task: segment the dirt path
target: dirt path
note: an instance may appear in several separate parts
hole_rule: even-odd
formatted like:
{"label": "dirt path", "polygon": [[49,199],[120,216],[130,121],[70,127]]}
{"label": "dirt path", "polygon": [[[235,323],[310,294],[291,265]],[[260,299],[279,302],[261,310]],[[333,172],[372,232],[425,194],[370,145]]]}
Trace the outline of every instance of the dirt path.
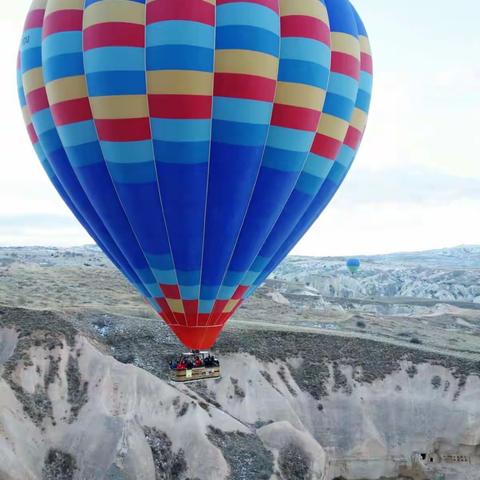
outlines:
{"label": "dirt path", "polygon": [[359,338],[402,347],[421,351],[428,352],[476,361],[480,361],[480,352],[478,354],[461,350],[454,350],[449,347],[442,348],[429,345],[420,345],[398,340],[385,335],[359,332],[353,332],[334,330],[330,330],[323,328],[299,326],[291,324],[277,323],[270,323],[262,321],[251,321],[237,320],[231,319],[228,324],[233,328],[238,327],[256,330],[261,329],[266,330],[289,331],[312,333],[348,338]]}

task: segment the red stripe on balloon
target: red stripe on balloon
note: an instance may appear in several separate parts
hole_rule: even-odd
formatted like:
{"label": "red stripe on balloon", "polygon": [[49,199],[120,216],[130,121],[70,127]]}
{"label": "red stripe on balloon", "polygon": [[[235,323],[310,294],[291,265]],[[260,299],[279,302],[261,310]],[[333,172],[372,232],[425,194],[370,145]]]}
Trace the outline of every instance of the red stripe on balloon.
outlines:
{"label": "red stripe on balloon", "polygon": [[96,119],[95,124],[98,132],[99,140],[108,141],[116,141],[120,142],[125,141],[136,141],[151,140],[149,118],[130,118],[128,119]]}
{"label": "red stripe on balloon", "polygon": [[232,295],[232,299],[236,300],[237,299],[241,299],[244,294],[249,288],[249,286],[245,286],[239,285],[241,286],[238,286],[233,296]]}
{"label": "red stripe on balloon", "polygon": [[175,316],[173,314],[167,302],[164,298],[155,298],[155,300],[162,310],[162,318],[167,319],[167,324],[176,324]]}
{"label": "red stripe on balloon", "polygon": [[49,104],[46,92],[45,87],[41,87],[41,88],[31,91],[26,97],[27,104],[31,114],[34,114],[49,107]]}
{"label": "red stripe on balloon", "polygon": [[197,324],[200,326],[204,326],[208,324],[208,319],[209,321],[210,314],[206,313],[199,313],[197,317]]}
{"label": "red stripe on balloon", "polygon": [[266,7],[272,10],[278,14],[279,13],[279,9],[278,0],[217,0],[216,5],[218,6],[226,4],[235,3],[251,3],[261,5]]}
{"label": "red stripe on balloon", "polygon": [[271,125],[288,128],[290,128],[307,131],[316,131],[320,117],[320,112],[317,110],[280,104],[275,104],[272,114]]}
{"label": "red stripe on balloon", "polygon": [[357,150],[360,144],[362,137],[362,132],[351,126],[350,126],[347,132],[347,134],[344,143],[348,146],[354,150]]}
{"label": "red stripe on balloon", "polygon": [[295,15],[281,17],[281,37],[293,37],[310,38],[321,42],[329,46],[330,46],[330,30],[328,25],[316,18],[308,16]]}
{"label": "red stripe on balloon", "polygon": [[373,63],[371,55],[365,53],[361,53],[361,70],[367,72],[371,74],[373,73]]}
{"label": "red stripe on balloon", "polygon": [[187,119],[206,119],[210,118],[212,109],[212,96],[194,95],[155,94],[148,95],[150,116],[154,118]]}
{"label": "red stripe on balloon", "polygon": [[160,284],[160,287],[166,298],[173,299],[180,299],[181,297],[179,289],[180,288],[176,285]]}
{"label": "red stripe on balloon", "polygon": [[170,20],[184,20],[202,23],[213,26],[215,25],[215,6],[202,0],[155,0],[147,4],[147,24]]}
{"label": "red stripe on balloon", "polygon": [[[183,304],[185,312],[187,319],[188,319],[194,316],[196,322],[196,318],[198,313],[198,307],[199,303],[198,300],[183,300]],[[190,322],[186,321],[188,322],[186,323],[192,323]]]}
{"label": "red stripe on balloon", "polygon": [[109,22],[107,23],[102,23],[90,26],[84,32],[84,41],[83,46],[85,51],[95,48],[113,46],[120,46],[145,47],[145,29],[144,25],[122,22]]}
{"label": "red stripe on balloon", "polygon": [[340,149],[342,144],[342,142],[331,137],[318,133],[317,133],[314,140],[311,150],[314,154],[333,160],[335,160]]}
{"label": "red stripe on balloon", "polygon": [[36,28],[41,28],[43,24],[43,21],[45,13],[45,9],[34,9],[36,10],[31,10],[28,14],[25,22],[24,29],[25,30]]}
{"label": "red stripe on balloon", "polygon": [[46,16],[42,33],[44,38],[50,35],[61,32],[72,31],[81,31],[83,22],[83,11],[76,9],[69,9],[67,10],[60,10],[52,13]]}
{"label": "red stripe on balloon", "polygon": [[92,119],[92,114],[90,106],[89,99],[85,97],[62,102],[61,102],[51,106],[51,110],[56,126],[66,125]]}
{"label": "red stripe on balloon", "polygon": [[354,57],[350,55],[345,53],[332,51],[331,58],[331,71],[337,73],[343,74],[351,77],[357,80],[360,78],[360,62]]}
{"label": "red stripe on balloon", "polygon": [[271,102],[274,98],[276,85],[276,81],[268,78],[253,75],[224,73],[216,73],[214,79],[214,96],[223,97],[241,98]]}
{"label": "red stripe on balloon", "polygon": [[176,322],[182,325],[187,325],[187,321],[186,317],[184,313],[174,312],[172,312]]}
{"label": "red stripe on balloon", "polygon": [[32,144],[36,144],[38,141],[39,140],[33,125],[31,122],[28,126],[27,124],[27,131]]}

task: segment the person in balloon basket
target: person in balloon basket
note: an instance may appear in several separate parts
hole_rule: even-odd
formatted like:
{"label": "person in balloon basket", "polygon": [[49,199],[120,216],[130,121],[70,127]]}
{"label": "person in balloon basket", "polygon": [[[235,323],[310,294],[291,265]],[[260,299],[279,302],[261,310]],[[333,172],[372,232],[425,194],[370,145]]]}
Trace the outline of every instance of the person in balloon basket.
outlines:
{"label": "person in balloon basket", "polygon": [[183,358],[177,363],[176,368],[177,371],[181,370],[185,370],[187,368],[187,364]]}
{"label": "person in balloon basket", "polygon": [[198,355],[197,357],[196,355],[194,362],[194,364],[195,368],[199,368],[204,366],[203,362]]}

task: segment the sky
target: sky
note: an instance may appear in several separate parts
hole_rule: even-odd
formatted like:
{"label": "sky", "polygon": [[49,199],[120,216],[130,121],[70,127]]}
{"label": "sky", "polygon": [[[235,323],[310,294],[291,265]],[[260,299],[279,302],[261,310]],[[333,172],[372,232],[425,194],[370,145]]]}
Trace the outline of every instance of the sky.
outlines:
{"label": "sky", "polygon": [[[478,25],[480,6],[479,0],[352,0],[367,26],[372,46],[374,63],[374,89],[369,122],[362,146],[349,175],[325,212],[292,252],[303,255],[338,255],[369,254],[430,249],[466,244],[480,244],[480,135],[478,129],[480,110],[480,32]],[[0,45],[1,63],[0,88],[4,93],[0,118],[0,143],[3,147],[0,181],[0,245],[47,245],[70,246],[92,242],[61,201],[42,170],[26,135],[16,95],[15,69],[17,46],[29,0],[16,0],[2,5],[0,21]]]}

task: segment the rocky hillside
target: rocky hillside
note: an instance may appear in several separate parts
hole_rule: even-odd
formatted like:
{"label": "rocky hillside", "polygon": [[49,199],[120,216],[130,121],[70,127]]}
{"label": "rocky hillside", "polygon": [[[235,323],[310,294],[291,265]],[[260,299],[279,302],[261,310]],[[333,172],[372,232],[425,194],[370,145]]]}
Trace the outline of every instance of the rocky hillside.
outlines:
{"label": "rocky hillside", "polygon": [[76,315],[2,307],[0,317],[0,476],[2,480],[158,479],[203,480],[306,480],[403,478],[416,480],[437,479],[436,475],[448,473],[448,480],[478,480],[480,457],[479,362],[366,340],[325,335],[268,330],[227,329],[216,349],[222,360],[222,379],[182,385],[168,383],[166,360],[179,347],[161,322],[110,316],[102,326],[99,315],[85,313]]}
{"label": "rocky hillside", "polygon": [[467,246],[440,250],[423,252],[359,257],[362,264],[358,273],[351,275],[345,265],[345,258],[288,257],[271,276],[273,279],[306,284],[314,288],[321,296],[360,299],[384,297],[388,298],[397,297],[480,303],[480,246]]}

